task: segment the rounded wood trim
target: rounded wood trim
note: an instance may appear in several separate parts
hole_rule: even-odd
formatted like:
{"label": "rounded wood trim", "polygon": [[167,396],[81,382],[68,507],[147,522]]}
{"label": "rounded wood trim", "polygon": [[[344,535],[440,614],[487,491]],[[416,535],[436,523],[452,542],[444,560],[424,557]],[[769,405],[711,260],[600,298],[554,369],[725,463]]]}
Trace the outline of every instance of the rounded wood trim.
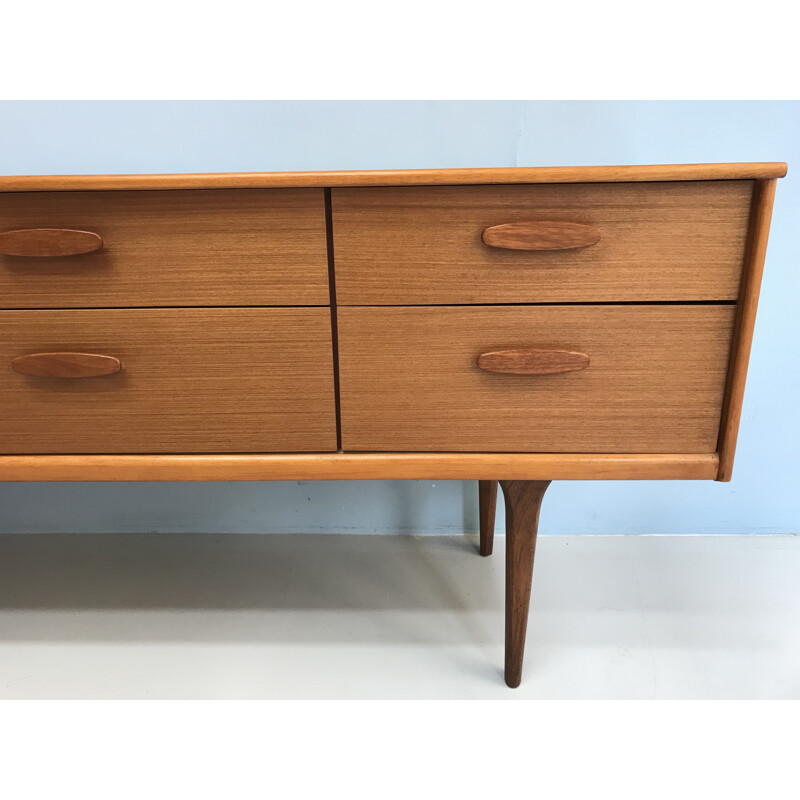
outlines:
{"label": "rounded wood trim", "polygon": [[580,223],[555,221],[529,221],[502,224],[485,228],[481,237],[484,244],[494,248],[527,251],[556,251],[586,248],[599,242],[601,238],[601,231],[593,226]]}
{"label": "rounded wood trim", "polygon": [[540,348],[518,348],[485,352],[477,357],[477,364],[480,369],[490,372],[519,375],[545,375],[579,371],[587,368],[590,362],[589,355],[576,351]]}
{"label": "rounded wood trim", "polygon": [[112,375],[118,373],[121,369],[121,362],[115,357],[106,355],[71,352],[54,352],[50,353],[38,353],[23,355],[12,360],[11,365],[14,370],[21,374],[40,377],[76,379]]}
{"label": "rounded wood trim", "polygon": [[0,178],[0,191],[49,191],[126,190],[151,190],[225,188],[320,187],[542,183],[669,181],[682,180],[735,180],[780,178],[786,174],[787,164],[782,162],[614,166],[453,169],[413,170],[284,172],[260,173],[214,173],[127,175],[10,176]]}
{"label": "rounded wood trim", "polygon": [[745,385],[768,239],[776,186],[776,180],[757,182],[754,192],[747,252],[737,311],[737,317],[726,388],[718,446],[720,461],[718,480],[726,482],[731,480],[744,394]]}
{"label": "rounded wood trim", "polygon": [[409,454],[373,453],[332,453],[326,454],[220,455],[76,455],[0,456],[0,481],[148,481],[319,480],[473,480],[496,479],[557,480],[663,480],[716,479],[719,461],[716,454],[588,454],[442,453]]}
{"label": "rounded wood trim", "polygon": [[50,228],[10,230],[0,233],[0,255],[26,257],[59,257],[83,254],[99,250],[103,245],[102,237],[95,233],[81,230]]}

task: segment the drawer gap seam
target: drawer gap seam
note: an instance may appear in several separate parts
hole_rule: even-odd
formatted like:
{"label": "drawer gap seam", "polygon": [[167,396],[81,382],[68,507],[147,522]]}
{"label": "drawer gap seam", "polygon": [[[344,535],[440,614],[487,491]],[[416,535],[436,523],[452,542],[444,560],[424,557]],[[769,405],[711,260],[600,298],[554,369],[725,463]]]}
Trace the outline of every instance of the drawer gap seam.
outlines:
{"label": "drawer gap seam", "polygon": [[326,235],[329,288],[329,300],[331,324],[332,359],[335,419],[336,429],[337,452],[342,452],[342,434],[339,366],[337,309],[335,277],[334,248],[331,189],[327,187],[324,192]]}

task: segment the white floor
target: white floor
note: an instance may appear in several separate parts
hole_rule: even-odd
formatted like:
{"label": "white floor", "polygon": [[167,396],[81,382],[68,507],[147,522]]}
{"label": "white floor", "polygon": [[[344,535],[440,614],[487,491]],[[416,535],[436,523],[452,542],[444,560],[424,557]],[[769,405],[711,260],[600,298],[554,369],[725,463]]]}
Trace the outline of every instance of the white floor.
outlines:
{"label": "white floor", "polygon": [[479,558],[474,537],[407,536],[118,534],[114,535],[0,535],[0,698],[800,698],[800,536],[540,537],[523,683],[517,691],[506,688],[502,680],[503,634],[503,538],[497,538],[494,557]]}

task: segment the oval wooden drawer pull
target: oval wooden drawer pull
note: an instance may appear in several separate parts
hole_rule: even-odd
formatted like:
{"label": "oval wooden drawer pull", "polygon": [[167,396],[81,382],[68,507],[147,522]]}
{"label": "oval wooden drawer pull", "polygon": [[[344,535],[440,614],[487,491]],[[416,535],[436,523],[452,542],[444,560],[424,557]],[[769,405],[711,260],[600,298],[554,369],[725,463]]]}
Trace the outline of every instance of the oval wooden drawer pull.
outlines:
{"label": "oval wooden drawer pull", "polygon": [[519,375],[542,375],[563,373],[586,369],[590,362],[589,356],[581,352],[565,350],[532,348],[521,348],[486,352],[478,356],[477,363],[479,368],[486,371]]}
{"label": "oval wooden drawer pull", "polygon": [[115,357],[106,355],[72,352],[53,352],[51,353],[38,353],[23,355],[12,360],[11,365],[16,372],[27,375],[54,378],[88,378],[115,374],[121,370],[121,362]]}
{"label": "oval wooden drawer pull", "polygon": [[534,251],[550,251],[585,248],[597,243],[601,237],[600,230],[592,226],[580,223],[552,221],[530,221],[503,224],[486,228],[482,234],[482,242],[491,247],[506,249]]}
{"label": "oval wooden drawer pull", "polygon": [[103,245],[102,237],[95,233],[81,230],[41,228],[37,229],[23,229],[0,232],[0,255],[28,257],[57,257],[83,254],[99,250]]}

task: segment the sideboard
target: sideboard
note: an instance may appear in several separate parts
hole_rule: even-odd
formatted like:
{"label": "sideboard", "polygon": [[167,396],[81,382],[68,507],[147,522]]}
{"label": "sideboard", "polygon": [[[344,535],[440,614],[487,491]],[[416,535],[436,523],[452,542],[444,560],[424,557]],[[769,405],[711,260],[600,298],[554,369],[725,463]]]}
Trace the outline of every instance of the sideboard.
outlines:
{"label": "sideboard", "polygon": [[444,479],[479,480],[481,555],[491,554],[498,482],[506,508],[506,683],[520,684],[540,503],[550,480],[597,479],[730,480],[776,181],[787,172],[783,163],[177,175],[23,176],[0,178],[0,481]]}

